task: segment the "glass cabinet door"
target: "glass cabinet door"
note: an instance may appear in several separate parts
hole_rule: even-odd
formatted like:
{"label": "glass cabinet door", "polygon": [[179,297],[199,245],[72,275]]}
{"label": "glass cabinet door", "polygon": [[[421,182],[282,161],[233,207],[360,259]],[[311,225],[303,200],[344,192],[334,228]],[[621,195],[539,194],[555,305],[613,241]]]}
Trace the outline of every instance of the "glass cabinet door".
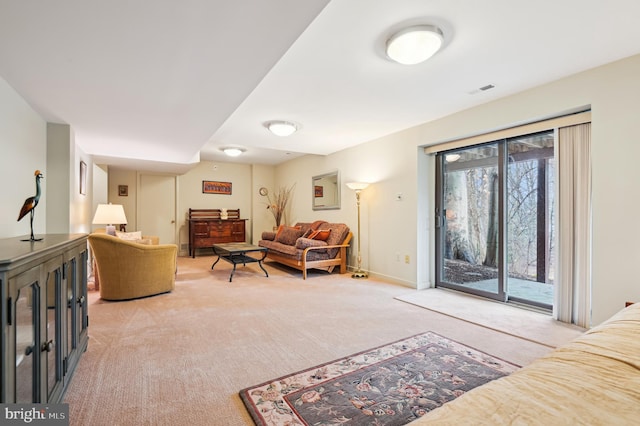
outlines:
{"label": "glass cabinet door", "polygon": [[45,358],[44,362],[46,370],[45,374],[47,379],[46,385],[47,393],[47,399],[50,400],[54,392],[62,381],[62,331],[61,327],[62,313],[60,300],[62,279],[60,261],[54,262],[56,266],[48,271],[46,282],[46,301],[47,305],[46,316],[46,326],[41,347],[42,354]]}
{"label": "glass cabinet door", "polygon": [[34,262],[16,262],[11,258],[5,261],[0,259],[3,268],[0,272],[0,291],[2,298],[0,319],[2,356],[0,360],[0,403],[59,403],[79,361],[88,344],[87,264],[87,245],[85,236],[69,238],[61,234],[51,234],[37,247],[32,243],[29,247],[16,238],[3,241],[9,247],[2,252],[16,252],[16,258],[21,259],[28,255],[33,256]]}
{"label": "glass cabinet door", "polygon": [[63,323],[60,343],[62,356],[63,380],[66,384],[68,371],[74,368],[80,358],[83,344],[86,340],[88,323],[86,283],[87,275],[87,249],[83,250],[72,250],[66,253],[66,260],[63,271],[62,292],[61,319]]}
{"label": "glass cabinet door", "polygon": [[15,363],[16,367],[15,374],[15,403],[39,402],[37,385],[39,353],[37,343],[39,339],[37,325],[39,321],[39,286],[35,283],[19,290],[15,306]]}
{"label": "glass cabinet door", "polygon": [[[76,323],[74,334],[76,339],[80,339],[80,336],[87,333],[88,322],[87,279],[88,269],[87,265],[88,259],[88,252],[85,250],[76,257],[74,263],[76,274],[73,280],[74,292],[76,308],[75,313],[75,325]],[[75,348],[78,343],[73,347]]]}
{"label": "glass cabinet door", "polygon": [[67,317],[66,324],[66,346],[65,357],[68,358],[71,353],[77,346],[77,323],[75,319],[78,314],[77,310],[77,306],[75,302],[77,298],[76,292],[77,290],[75,285],[77,274],[77,259],[73,258],[67,265],[66,288],[66,294],[65,292]]}

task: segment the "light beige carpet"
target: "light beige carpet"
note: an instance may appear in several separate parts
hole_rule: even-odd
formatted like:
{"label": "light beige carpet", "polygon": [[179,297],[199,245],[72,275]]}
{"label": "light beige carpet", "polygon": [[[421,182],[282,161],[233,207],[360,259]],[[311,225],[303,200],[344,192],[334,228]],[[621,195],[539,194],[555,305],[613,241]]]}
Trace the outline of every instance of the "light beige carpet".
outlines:
{"label": "light beige carpet", "polygon": [[252,421],[238,395],[240,389],[423,332],[431,331],[515,364],[524,365],[548,352],[547,347],[393,299],[408,292],[408,288],[373,279],[355,280],[348,275],[315,271],[303,282],[300,272],[267,264],[268,279],[255,264],[238,268],[231,283],[227,282],[231,266],[222,261],[211,271],[212,256],[179,257],[176,289],[172,293],[125,302],[108,302],[100,300],[97,292],[89,292],[89,346],[81,359],[64,398],[70,406],[70,425],[106,425],[251,425]]}
{"label": "light beige carpet", "polygon": [[500,332],[505,333],[551,347],[556,347],[565,343],[583,333],[585,329],[554,320],[550,315],[486,299],[463,293],[445,289],[434,288],[418,291],[412,291],[396,297],[396,299]]}

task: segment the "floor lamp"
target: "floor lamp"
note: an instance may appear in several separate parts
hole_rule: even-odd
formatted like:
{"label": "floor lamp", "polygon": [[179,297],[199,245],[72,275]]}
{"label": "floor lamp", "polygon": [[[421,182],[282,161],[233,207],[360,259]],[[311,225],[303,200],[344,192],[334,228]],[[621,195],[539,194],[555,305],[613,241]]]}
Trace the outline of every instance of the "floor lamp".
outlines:
{"label": "floor lamp", "polygon": [[367,278],[368,274],[364,271],[361,270],[361,252],[360,211],[360,195],[361,191],[368,187],[368,183],[355,182],[351,182],[346,184],[348,188],[354,190],[356,194],[357,210],[358,221],[357,240],[358,248],[357,257],[358,267],[356,271],[352,274],[352,278]]}

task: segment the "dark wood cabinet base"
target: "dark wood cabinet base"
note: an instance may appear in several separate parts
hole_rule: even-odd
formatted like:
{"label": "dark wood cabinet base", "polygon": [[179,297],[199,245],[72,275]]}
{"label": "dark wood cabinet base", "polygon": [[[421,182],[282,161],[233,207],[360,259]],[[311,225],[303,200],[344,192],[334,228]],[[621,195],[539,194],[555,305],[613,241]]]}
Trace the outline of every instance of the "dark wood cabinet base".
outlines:
{"label": "dark wood cabinet base", "polygon": [[189,209],[189,256],[195,258],[196,250],[200,248],[205,248],[212,249],[213,245],[221,243],[240,242],[246,242],[246,219],[241,219],[239,209],[227,210],[226,217],[220,209]]}

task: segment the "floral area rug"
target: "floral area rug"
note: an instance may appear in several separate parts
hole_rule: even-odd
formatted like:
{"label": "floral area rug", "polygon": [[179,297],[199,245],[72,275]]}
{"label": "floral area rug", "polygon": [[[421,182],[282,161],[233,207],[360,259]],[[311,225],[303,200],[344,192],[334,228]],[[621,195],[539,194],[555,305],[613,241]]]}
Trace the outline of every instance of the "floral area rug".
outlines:
{"label": "floral area rug", "polygon": [[508,375],[519,367],[431,332],[428,332],[363,352],[242,390],[240,396],[257,425],[404,425],[432,410],[474,388],[497,378]]}

